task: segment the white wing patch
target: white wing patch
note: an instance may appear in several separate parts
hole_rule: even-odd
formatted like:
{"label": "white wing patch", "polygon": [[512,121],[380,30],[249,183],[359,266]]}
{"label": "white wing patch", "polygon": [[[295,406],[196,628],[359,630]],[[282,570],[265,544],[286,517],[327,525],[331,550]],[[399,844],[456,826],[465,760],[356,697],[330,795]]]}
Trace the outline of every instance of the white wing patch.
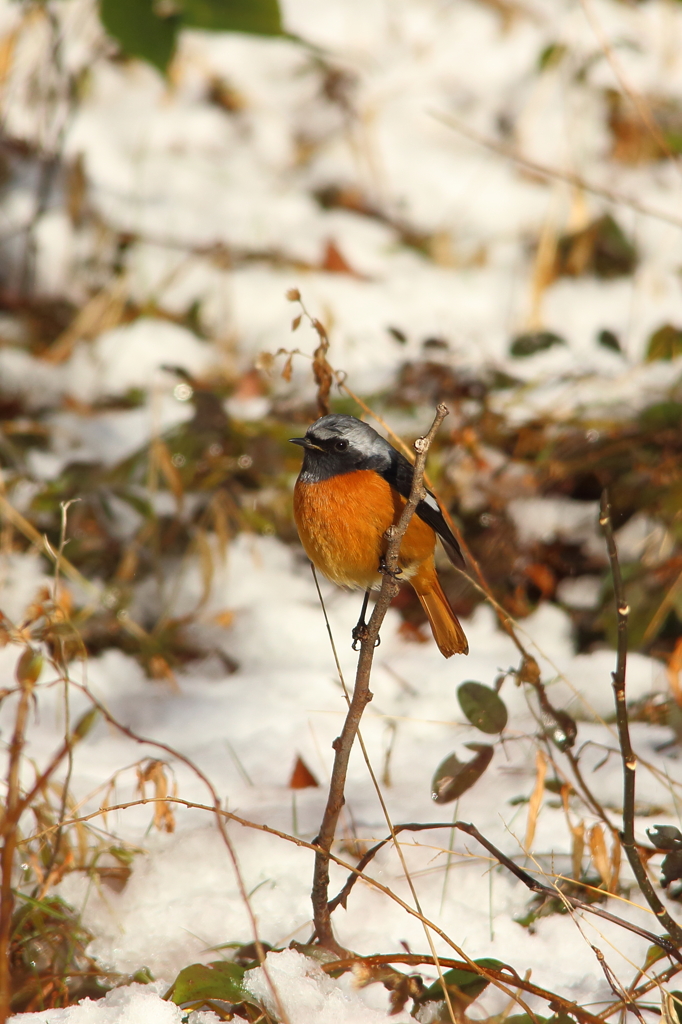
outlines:
{"label": "white wing patch", "polygon": [[427,492],[426,496],[423,500],[425,505],[426,504],[435,511],[440,512],[440,508],[434,496]]}

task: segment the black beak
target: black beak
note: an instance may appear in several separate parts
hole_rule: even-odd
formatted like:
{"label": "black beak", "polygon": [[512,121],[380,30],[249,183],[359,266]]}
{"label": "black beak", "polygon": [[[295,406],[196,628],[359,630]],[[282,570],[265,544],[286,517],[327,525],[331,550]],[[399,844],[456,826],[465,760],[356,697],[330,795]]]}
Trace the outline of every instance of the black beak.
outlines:
{"label": "black beak", "polygon": [[289,439],[290,443],[293,443],[302,447],[309,450],[321,450],[318,445],[313,444],[310,440],[305,437],[301,438],[295,438]]}

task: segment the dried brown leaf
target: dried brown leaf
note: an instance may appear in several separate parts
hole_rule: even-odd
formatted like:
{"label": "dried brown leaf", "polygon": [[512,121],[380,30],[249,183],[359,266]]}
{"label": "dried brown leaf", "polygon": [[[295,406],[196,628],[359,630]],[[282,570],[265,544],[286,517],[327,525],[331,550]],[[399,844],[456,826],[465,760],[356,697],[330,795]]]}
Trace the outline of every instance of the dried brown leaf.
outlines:
{"label": "dried brown leaf", "polygon": [[537,749],[536,754],[536,782],[529,802],[526,834],[524,847],[527,852],[531,850],[536,828],[537,820],[544,795],[545,781],[547,770],[547,758],[543,750]]}
{"label": "dried brown leaf", "polygon": [[313,774],[307,766],[300,755],[298,755],[289,782],[289,788],[294,789],[300,789],[314,787],[318,787],[319,783]]}
{"label": "dried brown leaf", "polygon": [[606,846],[603,827],[600,823],[596,823],[590,830],[588,834],[588,839],[593,863],[603,883],[607,886],[610,884],[611,876],[611,863]]}
{"label": "dried brown leaf", "polygon": [[151,760],[144,765],[138,766],[137,772],[138,780],[138,789],[142,798],[146,800],[146,784],[151,783],[154,788],[155,803],[154,808],[154,826],[161,831],[174,832],[175,828],[175,819],[171,804],[167,802],[169,791],[168,779],[166,775],[167,766],[164,762],[157,760]]}
{"label": "dried brown leaf", "polygon": [[292,371],[293,353],[290,353],[286,361],[282,370],[281,376],[286,382],[290,382],[292,375]]}

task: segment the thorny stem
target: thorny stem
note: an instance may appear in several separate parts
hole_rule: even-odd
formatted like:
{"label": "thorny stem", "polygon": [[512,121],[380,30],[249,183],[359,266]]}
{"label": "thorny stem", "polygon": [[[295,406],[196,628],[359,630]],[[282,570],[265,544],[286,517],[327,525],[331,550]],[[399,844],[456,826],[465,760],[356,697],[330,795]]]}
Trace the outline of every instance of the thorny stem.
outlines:
{"label": "thorny stem", "polygon": [[616,670],[612,674],[613,687],[615,699],[617,727],[623,767],[623,827],[619,837],[640,890],[654,913],[667,930],[676,945],[682,945],[682,928],[670,915],[656,893],[637,848],[634,830],[636,770],[636,758],[631,744],[626,699],[626,675],[629,607],[626,600],[611,519],[611,509],[607,492],[603,491],[601,501],[599,522],[604,532],[612,575],[617,614],[617,651]]}
{"label": "thorny stem", "polygon": [[442,404],[437,407],[436,415],[427,436],[415,441],[416,457],[410,497],[404,507],[397,525],[391,526],[387,532],[388,543],[385,556],[386,569],[379,594],[360,648],[354,690],[341,734],[333,743],[335,755],[327,801],[318,837],[312,888],[313,917],[318,944],[339,952],[340,948],[334,936],[328,902],[330,850],[335,836],[339,816],[344,803],[344,792],[350,754],[364,710],[373,697],[369,687],[375,644],[382,624],[391,602],[399,590],[399,585],[395,578],[401,542],[419,502],[423,497],[423,480],[427,454],[437,431],[449,410]]}

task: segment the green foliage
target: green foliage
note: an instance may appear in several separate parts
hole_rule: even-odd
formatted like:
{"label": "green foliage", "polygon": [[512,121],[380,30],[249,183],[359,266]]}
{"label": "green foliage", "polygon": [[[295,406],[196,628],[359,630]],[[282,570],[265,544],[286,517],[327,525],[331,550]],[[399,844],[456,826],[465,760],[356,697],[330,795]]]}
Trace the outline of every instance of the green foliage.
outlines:
{"label": "green foliage", "polygon": [[589,274],[604,279],[610,279],[630,274],[635,270],[639,258],[635,244],[627,236],[616,220],[609,215],[604,215],[577,232],[570,233],[561,237],[558,242],[555,271],[557,275],[578,276]]}
{"label": "green foliage", "polygon": [[431,786],[431,795],[435,803],[444,804],[451,802],[459,797],[476,783],[488,767],[492,759],[494,751],[492,746],[485,744],[470,743],[466,744],[467,748],[473,750],[476,756],[468,762],[461,762],[454,753],[443,760],[434,773]]}
{"label": "green foliage", "polygon": [[667,851],[661,866],[661,884],[667,888],[673,882],[682,879],[682,833],[674,826],[657,825],[646,831],[651,841],[657,849]]}
{"label": "green foliage", "polygon": [[245,1000],[245,994],[243,988],[244,967],[230,961],[216,961],[208,964],[195,963],[183,969],[178,975],[165,997],[178,1005],[193,1004],[202,1004],[211,1000],[217,1000],[237,1005]]}
{"label": "green foliage", "polygon": [[[562,915],[568,914],[570,909],[560,895],[550,897],[545,894],[541,893],[532,897],[525,913],[514,917],[515,922],[529,930],[532,935],[535,931],[535,925],[539,919],[557,914]],[[569,896],[577,898],[588,904],[603,903],[607,898],[607,893],[600,886],[602,880],[596,875],[590,874],[582,877],[580,882],[574,881],[559,881],[558,886],[559,890]]]}
{"label": "green foliage", "polygon": [[[461,1015],[490,984],[488,979],[473,971],[462,969],[451,969],[442,975],[451,1002]],[[445,1000],[443,986],[440,979],[426,989],[415,1002],[414,1016],[427,1003],[435,1004],[429,1008],[429,1020],[436,1022],[447,1022],[451,1020],[449,1009]],[[483,968],[499,969],[504,966],[500,961],[493,958],[480,958],[473,962]]]}
{"label": "green foliage", "polygon": [[48,897],[38,900],[23,895],[21,904],[12,917],[11,949],[12,979],[12,1011],[18,1013],[34,1008],[39,1009],[59,1007],[86,997],[96,999],[103,996],[112,983],[86,954],[86,948],[92,938],[91,934],[83,927],[76,912],[58,897]]}
{"label": "green foliage", "polygon": [[525,358],[558,345],[565,345],[566,343],[562,337],[551,331],[536,331],[524,333],[515,337],[510,346],[510,353],[513,357],[520,358]]}
{"label": "green foliage", "polygon": [[507,708],[497,692],[493,689],[477,682],[467,681],[459,686],[457,693],[459,703],[464,713],[473,726],[487,734],[500,734],[507,725],[508,717]]}
{"label": "green foliage", "polygon": [[568,48],[564,44],[555,42],[547,45],[541,52],[538,59],[538,70],[543,71],[556,66],[561,62],[568,52]]}
{"label": "green foliage", "polygon": [[575,1024],[574,1019],[565,1013],[560,1013],[554,1014],[550,1017],[544,1017],[535,1013],[531,1018],[529,1014],[524,1013],[510,1016],[506,1018],[505,1024]]}
{"label": "green foliage", "polygon": [[281,17],[277,0],[181,0],[168,6],[169,10],[153,0],[100,0],[100,11],[103,24],[109,34],[115,39],[126,56],[141,58],[165,72],[175,50],[179,30],[184,27],[272,36],[282,35]]}
{"label": "green foliage", "polygon": [[179,20],[175,15],[160,17],[155,13],[153,0],[100,0],[100,11],[103,24],[108,33],[118,42],[122,50],[127,56],[140,58],[165,71],[175,49]]}
{"label": "green foliage", "polygon": [[599,332],[597,339],[599,345],[607,349],[620,353],[622,352],[622,348],[618,336],[612,331],[608,329],[604,329]]}
{"label": "green foliage", "polygon": [[190,27],[203,29],[238,32],[270,36],[282,34],[281,16],[277,0],[178,0],[183,24]]}
{"label": "green foliage", "polygon": [[15,674],[18,682],[24,687],[30,688],[35,685],[41,673],[44,660],[42,654],[30,647],[26,647],[17,663]]}
{"label": "green foliage", "polygon": [[652,333],[649,339],[645,357],[647,362],[662,360],[670,361],[682,355],[682,329],[668,323],[662,326]]}
{"label": "green foliage", "polygon": [[93,708],[83,714],[76,724],[71,734],[70,740],[73,744],[85,738],[93,728],[100,716],[99,708]]}

